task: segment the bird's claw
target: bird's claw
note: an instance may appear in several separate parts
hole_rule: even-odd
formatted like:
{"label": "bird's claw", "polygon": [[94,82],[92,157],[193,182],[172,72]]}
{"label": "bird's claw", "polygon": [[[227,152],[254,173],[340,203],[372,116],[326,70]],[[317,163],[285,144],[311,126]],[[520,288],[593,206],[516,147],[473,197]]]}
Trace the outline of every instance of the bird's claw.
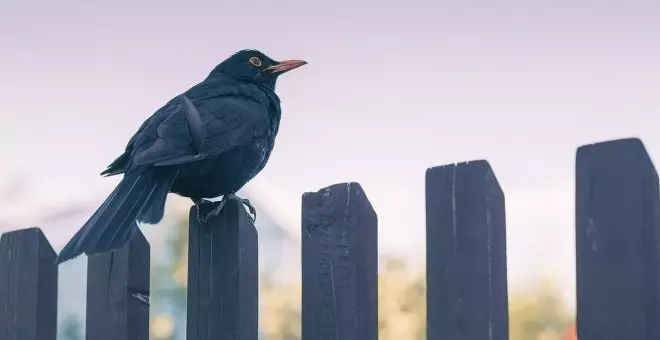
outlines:
{"label": "bird's claw", "polygon": [[249,217],[252,224],[254,224],[256,220],[256,217],[257,213],[255,208],[248,199],[243,199],[242,202],[248,209],[249,211]]}
{"label": "bird's claw", "polygon": [[[249,210],[251,223],[255,224],[254,223],[256,219],[256,210],[249,200],[250,199],[241,198],[233,194],[228,194],[223,196],[223,198],[219,201],[218,205],[200,220],[205,224],[207,223],[210,217],[219,215],[222,210],[225,206],[228,201],[232,200],[236,200],[242,203]],[[198,217],[199,219],[199,212]]]}
{"label": "bird's claw", "polygon": [[197,222],[201,224],[203,224],[203,220],[204,221],[201,216],[201,212],[202,206],[206,201],[203,199],[192,199],[194,204],[196,208],[196,214]]}

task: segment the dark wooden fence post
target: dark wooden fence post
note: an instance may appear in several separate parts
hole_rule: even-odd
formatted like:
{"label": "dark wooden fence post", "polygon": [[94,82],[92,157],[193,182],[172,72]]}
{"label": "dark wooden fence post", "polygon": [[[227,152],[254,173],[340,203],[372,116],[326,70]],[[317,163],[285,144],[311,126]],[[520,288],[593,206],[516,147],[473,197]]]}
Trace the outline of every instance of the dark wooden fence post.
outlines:
{"label": "dark wooden fence post", "polygon": [[57,328],[58,267],[55,263],[56,254],[47,239],[39,228],[31,228],[5,233],[0,239],[0,340],[55,340]]}
{"label": "dark wooden fence post", "polygon": [[[190,221],[188,267],[187,339],[206,340],[226,339],[239,340],[256,340],[258,336],[258,234],[243,205],[233,199],[227,203],[221,213],[210,218],[206,224],[201,224],[197,217],[197,208],[193,207],[190,212]],[[215,204],[204,204],[201,206],[202,216],[209,209],[215,208]]]}
{"label": "dark wooden fence post", "polygon": [[488,162],[484,160],[437,167],[428,169],[426,174],[427,304],[427,340],[462,339],[481,339],[508,340],[508,313],[505,210],[503,193]]}
{"label": "dark wooden fence post", "polygon": [[580,340],[624,339],[646,340],[660,340],[660,297],[659,206],[658,175],[640,139],[623,139],[579,147],[576,157],[576,211],[577,329]]}
{"label": "dark wooden fence post", "polygon": [[150,277],[150,245],[140,230],[136,229],[129,242],[121,249],[112,252],[101,254],[95,254],[88,257],[86,312],[86,339],[93,340],[149,340],[149,299]]}
{"label": "dark wooden fence post", "polygon": [[378,340],[378,293],[377,272],[378,268],[377,217],[359,183],[345,183],[331,186],[314,193],[304,193],[302,200],[302,339],[310,340]]}

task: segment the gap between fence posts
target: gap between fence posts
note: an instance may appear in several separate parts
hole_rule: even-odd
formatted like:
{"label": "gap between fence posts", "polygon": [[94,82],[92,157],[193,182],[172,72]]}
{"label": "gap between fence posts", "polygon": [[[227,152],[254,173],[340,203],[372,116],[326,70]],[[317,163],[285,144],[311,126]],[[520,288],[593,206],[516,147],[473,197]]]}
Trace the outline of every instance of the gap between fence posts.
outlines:
{"label": "gap between fence posts", "polygon": [[426,174],[426,226],[427,310],[427,340],[462,339],[508,340],[508,308],[505,210],[503,193],[488,162],[484,160],[429,168]]}
{"label": "gap between fence posts", "polygon": [[40,228],[30,228],[4,233],[0,239],[0,340],[55,340],[57,328],[57,311],[58,267],[56,263],[56,254]]}

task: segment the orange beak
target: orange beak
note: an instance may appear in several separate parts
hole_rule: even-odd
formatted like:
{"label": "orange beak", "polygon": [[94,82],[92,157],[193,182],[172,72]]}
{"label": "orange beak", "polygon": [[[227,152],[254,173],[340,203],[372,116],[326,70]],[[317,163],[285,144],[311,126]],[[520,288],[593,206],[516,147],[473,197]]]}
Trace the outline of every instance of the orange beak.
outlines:
{"label": "orange beak", "polygon": [[283,61],[269,67],[265,69],[265,70],[270,72],[274,74],[282,74],[289,71],[304,65],[308,63],[307,62],[302,60],[286,60],[288,61]]}

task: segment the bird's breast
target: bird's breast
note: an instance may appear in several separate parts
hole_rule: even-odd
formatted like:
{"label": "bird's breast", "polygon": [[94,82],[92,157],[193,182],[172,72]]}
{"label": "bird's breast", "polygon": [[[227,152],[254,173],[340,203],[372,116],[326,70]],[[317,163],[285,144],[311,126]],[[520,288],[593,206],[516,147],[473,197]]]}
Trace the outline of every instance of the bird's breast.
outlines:
{"label": "bird's breast", "polygon": [[272,150],[274,139],[271,134],[262,138],[256,138],[248,144],[236,147],[218,156],[182,165],[177,179],[173,185],[171,191],[187,197],[196,197],[213,198],[238,191],[250,180],[256,176],[265,166],[270,156]]}

